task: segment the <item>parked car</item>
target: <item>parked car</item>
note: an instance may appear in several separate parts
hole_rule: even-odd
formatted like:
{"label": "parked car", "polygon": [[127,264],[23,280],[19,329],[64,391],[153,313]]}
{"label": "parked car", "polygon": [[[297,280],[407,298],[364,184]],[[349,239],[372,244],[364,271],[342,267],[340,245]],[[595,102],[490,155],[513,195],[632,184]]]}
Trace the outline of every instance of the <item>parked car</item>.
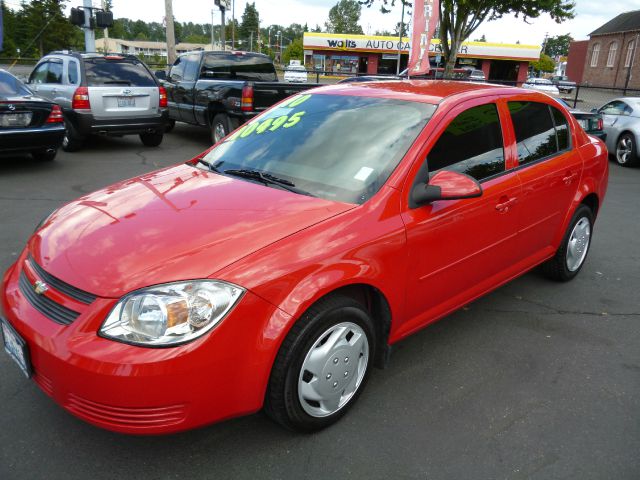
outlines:
{"label": "parked car", "polygon": [[640,97],[624,97],[615,99],[605,104],[596,111],[603,116],[604,130],[607,134],[607,146],[609,150],[614,156],[618,164],[627,167],[633,167],[640,166],[640,154],[638,141],[640,141]]}
{"label": "parked car", "polygon": [[556,98],[557,101],[570,111],[570,112],[578,121],[587,134],[596,136],[602,140],[605,141],[607,137],[604,127],[603,118],[601,114],[597,112],[585,112],[578,109],[575,109],[569,105],[566,101],[561,98]]}
{"label": "parked car", "polygon": [[486,81],[486,77],[484,72],[483,70],[475,69],[470,69],[468,74],[468,79],[472,81],[478,81],[482,82]]}
{"label": "parked car", "polygon": [[65,133],[63,118],[60,107],[54,103],[37,96],[26,86],[22,82],[5,70],[0,69],[0,155],[4,156],[25,153],[30,153],[36,160],[49,161],[54,159]]}
{"label": "parked car", "polygon": [[608,164],[606,148],[599,139],[586,135],[568,111],[548,96],[525,90],[465,82],[413,81],[326,86],[295,96],[266,111],[193,160],[112,185],[67,204],[43,220],[3,279],[0,300],[5,347],[22,371],[72,414],[104,428],[131,433],[164,433],[187,429],[264,409],[274,420],[292,429],[311,432],[336,422],[360,396],[374,365],[385,365],[393,344],[538,265],[553,279],[567,281],[578,275],[587,258],[593,227],[607,188]]}
{"label": "parked car", "polygon": [[306,83],[308,79],[307,75],[307,71],[305,67],[301,65],[291,65],[286,67],[284,73],[284,81],[294,83]]}
{"label": "parked car", "polygon": [[65,151],[76,151],[81,149],[86,138],[92,134],[98,134],[118,136],[133,134],[139,135],[144,146],[157,146],[161,143],[168,118],[166,93],[143,62],[133,55],[82,53],[67,51],[57,51],[44,56],[38,63],[30,75],[29,86],[39,95],[60,105],[64,116],[66,131],[62,146]]}
{"label": "parked car", "polygon": [[211,142],[216,143],[237,127],[278,102],[296,93],[318,86],[314,84],[294,85],[290,83],[279,83],[275,68],[270,58],[263,54],[244,52],[195,51],[186,53],[177,58],[168,75],[158,72],[167,90],[171,120],[184,122],[209,128],[211,132]]}
{"label": "parked car", "polygon": [[550,81],[557,87],[560,92],[568,93],[572,93],[577,86],[576,82],[571,81],[567,76],[563,75],[559,75],[551,77]]}
{"label": "parked car", "polygon": [[529,78],[522,86],[523,88],[528,89],[536,90],[542,92],[552,95],[559,95],[560,92],[556,86],[552,84],[550,80],[541,78]]}

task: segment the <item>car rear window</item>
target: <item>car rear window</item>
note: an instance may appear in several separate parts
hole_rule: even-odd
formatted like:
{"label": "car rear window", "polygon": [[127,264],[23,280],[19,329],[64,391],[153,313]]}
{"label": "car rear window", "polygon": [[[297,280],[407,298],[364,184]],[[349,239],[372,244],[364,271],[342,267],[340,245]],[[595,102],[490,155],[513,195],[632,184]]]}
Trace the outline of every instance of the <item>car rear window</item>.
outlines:
{"label": "car rear window", "polygon": [[119,59],[93,58],[91,59],[85,59],[85,73],[88,86],[98,86],[121,85],[143,87],[151,87],[156,85],[154,78],[141,62],[128,59]]}
{"label": "car rear window", "polygon": [[201,72],[202,78],[218,78],[238,80],[267,81],[278,81],[274,65],[268,57],[250,55],[226,54],[224,55],[207,55],[204,60]]}
{"label": "car rear window", "polygon": [[9,74],[0,71],[0,97],[5,96],[14,96],[31,95],[32,93],[25,85],[16,78]]}

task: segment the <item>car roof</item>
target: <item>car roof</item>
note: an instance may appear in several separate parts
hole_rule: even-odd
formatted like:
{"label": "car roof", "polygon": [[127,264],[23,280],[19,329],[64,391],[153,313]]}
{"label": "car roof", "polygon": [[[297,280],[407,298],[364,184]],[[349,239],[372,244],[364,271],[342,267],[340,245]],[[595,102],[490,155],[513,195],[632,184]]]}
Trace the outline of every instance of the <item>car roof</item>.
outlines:
{"label": "car roof", "polygon": [[483,96],[487,94],[523,93],[531,95],[531,90],[487,83],[444,80],[397,80],[393,81],[357,82],[342,83],[313,89],[313,93],[387,98],[435,104],[439,103],[444,99],[455,95],[468,94],[475,96]]}

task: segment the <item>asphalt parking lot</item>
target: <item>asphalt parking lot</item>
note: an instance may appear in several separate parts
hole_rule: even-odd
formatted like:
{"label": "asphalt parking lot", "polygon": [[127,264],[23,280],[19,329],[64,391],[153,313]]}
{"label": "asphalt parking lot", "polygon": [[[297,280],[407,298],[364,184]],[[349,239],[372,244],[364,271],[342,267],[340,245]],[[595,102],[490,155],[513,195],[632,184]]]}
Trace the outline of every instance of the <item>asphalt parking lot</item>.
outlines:
{"label": "asphalt parking lot", "polygon": [[[640,169],[623,169],[612,163],[609,192],[598,219],[589,258],[578,278],[567,284],[551,283],[533,271],[397,345],[387,370],[375,370],[364,394],[345,418],[330,429],[309,436],[289,433],[259,414],[172,436],[136,438],[96,429],[66,413],[21,373],[5,353],[0,351],[0,479],[163,479],[167,478],[278,479],[364,478],[369,479],[640,479]],[[55,162],[46,165],[26,158],[0,159],[0,267],[4,271],[15,259],[36,224],[52,209],[73,198],[125,178],[191,158],[208,146],[208,131],[179,124],[158,148],[144,148],[136,136],[117,139],[96,138],[85,150],[72,154],[61,152]]]}

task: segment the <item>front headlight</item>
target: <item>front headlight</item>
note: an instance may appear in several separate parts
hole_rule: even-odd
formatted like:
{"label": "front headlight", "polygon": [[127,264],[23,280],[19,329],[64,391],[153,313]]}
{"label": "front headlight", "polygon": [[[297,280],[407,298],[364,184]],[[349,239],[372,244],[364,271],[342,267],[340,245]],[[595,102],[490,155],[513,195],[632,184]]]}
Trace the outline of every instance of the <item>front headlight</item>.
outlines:
{"label": "front headlight", "polygon": [[241,297],[245,290],[235,285],[216,280],[197,280],[153,286],[134,292],[122,298],[108,316],[100,329],[100,336],[136,345],[155,347],[171,346],[188,342],[197,338],[209,331],[221,321]]}

